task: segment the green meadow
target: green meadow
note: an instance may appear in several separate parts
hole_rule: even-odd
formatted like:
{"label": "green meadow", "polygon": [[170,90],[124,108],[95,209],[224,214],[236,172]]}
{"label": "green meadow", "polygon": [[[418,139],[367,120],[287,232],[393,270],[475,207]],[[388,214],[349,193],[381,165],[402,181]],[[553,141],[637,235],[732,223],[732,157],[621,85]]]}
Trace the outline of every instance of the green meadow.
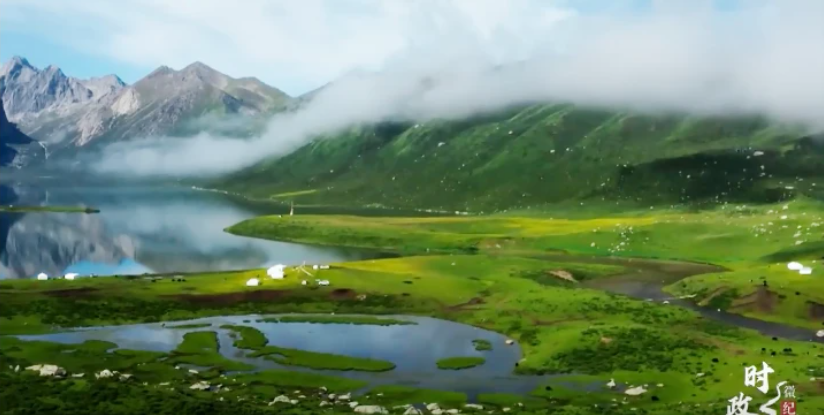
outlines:
{"label": "green meadow", "polygon": [[[768,362],[775,371],[772,381],[786,380],[796,387],[800,407],[815,412],[824,409],[824,348],[821,344],[775,338],[701,317],[695,312],[659,301],[646,301],[609,292],[609,285],[619,282],[652,284],[675,296],[687,296],[701,305],[813,331],[822,328],[818,309],[824,302],[824,284],[817,268],[824,244],[817,232],[823,210],[817,202],[802,199],[781,204],[750,206],[728,204],[709,209],[621,212],[600,211],[589,217],[573,210],[552,213],[414,218],[327,216],[260,217],[229,227],[228,232],[277,240],[371,248],[402,253],[399,258],[340,263],[314,273],[332,283],[329,287],[302,286],[298,270],[287,269],[284,280],[263,279],[259,287],[245,287],[246,279],[265,276],[262,270],[193,274],[180,283],[167,278],[122,277],[44,281],[20,280],[0,282],[0,334],[43,333],[72,327],[180,320],[217,315],[293,313],[266,321],[275,324],[297,323],[390,325],[405,324],[386,315],[418,315],[446,319],[502,333],[519,345],[523,355],[512,373],[553,375],[529,395],[489,394],[478,396],[479,403],[493,409],[509,408],[524,413],[576,413],[713,414],[723,410],[729,398],[743,391],[743,367]],[[213,330],[187,333],[182,344],[159,364],[156,356],[142,356],[163,375],[170,364],[187,363],[208,368],[203,376],[224,376],[249,394],[271,398],[291,387],[357,390],[365,386],[358,381],[300,372],[272,371],[226,375],[244,366],[219,355]],[[220,327],[233,331],[235,346],[285,365],[332,370],[381,371],[395,367],[389,362],[285,348],[270,343],[254,328],[236,325]],[[379,404],[443,401],[460,406],[462,394],[386,386],[357,400]],[[2,353],[29,364],[44,363],[42,348],[11,339]],[[461,369],[483,363],[483,357],[458,357],[438,362],[443,369]],[[636,397],[606,386],[611,379],[623,387],[641,386],[648,392]],[[785,262],[795,259],[814,269],[809,276],[787,270]],[[475,342],[466,346],[481,351],[508,345]]]}

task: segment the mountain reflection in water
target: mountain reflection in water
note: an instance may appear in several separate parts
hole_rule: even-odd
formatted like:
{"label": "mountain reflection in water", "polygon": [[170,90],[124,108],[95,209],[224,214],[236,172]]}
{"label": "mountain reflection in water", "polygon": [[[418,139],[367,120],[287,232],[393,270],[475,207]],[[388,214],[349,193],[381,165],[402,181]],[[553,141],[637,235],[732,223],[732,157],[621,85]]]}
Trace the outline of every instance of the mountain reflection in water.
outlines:
{"label": "mountain reflection in water", "polygon": [[152,272],[186,272],[257,268],[276,263],[325,263],[387,256],[371,251],[313,246],[240,237],[225,233],[222,229],[247,218],[285,208],[268,206],[268,212],[241,204],[222,195],[177,187],[133,187],[125,188],[103,187],[34,189],[30,187],[2,185],[2,203],[21,205],[85,205],[101,209],[99,214],[59,213],[0,213],[0,278],[29,278],[40,272],[57,275],[67,272],[104,275]]}

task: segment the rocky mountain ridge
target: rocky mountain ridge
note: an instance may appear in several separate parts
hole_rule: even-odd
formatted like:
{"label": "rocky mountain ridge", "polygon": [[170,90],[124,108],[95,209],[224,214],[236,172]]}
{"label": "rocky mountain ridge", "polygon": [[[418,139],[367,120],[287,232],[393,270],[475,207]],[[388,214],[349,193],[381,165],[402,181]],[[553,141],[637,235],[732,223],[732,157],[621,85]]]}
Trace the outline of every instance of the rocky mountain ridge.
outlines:
{"label": "rocky mountain ridge", "polygon": [[286,109],[292,99],[285,93],[254,78],[232,78],[215,70],[200,62],[196,62],[180,70],[162,66],[129,86],[114,74],[85,80],[65,75],[60,68],[52,65],[40,70],[21,57],[14,57],[0,69],[0,93],[10,121],[16,122],[22,132],[43,143],[52,155],[72,154],[74,150],[101,141],[137,139],[150,136],[185,135],[198,132],[196,128],[188,128],[187,122],[212,114],[264,115]]}

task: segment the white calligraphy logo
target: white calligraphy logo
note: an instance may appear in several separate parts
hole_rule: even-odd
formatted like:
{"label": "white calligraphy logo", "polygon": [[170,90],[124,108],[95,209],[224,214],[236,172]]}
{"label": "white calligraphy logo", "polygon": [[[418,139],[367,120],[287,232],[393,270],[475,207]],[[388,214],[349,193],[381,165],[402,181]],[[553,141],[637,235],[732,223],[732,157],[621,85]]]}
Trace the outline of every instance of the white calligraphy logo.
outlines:
{"label": "white calligraphy logo", "polygon": [[[756,366],[750,366],[745,368],[744,386],[755,387],[765,395],[769,390],[769,375],[776,372],[765,362],[762,362],[762,368],[760,372]],[[758,415],[753,413],[749,412],[749,405],[752,400],[751,397],[741,392],[737,395],[727,401],[731,403],[727,407],[727,415]],[[776,386],[776,396],[764,404],[759,407],[760,412],[769,415],[776,415],[776,411],[770,407],[781,399],[781,391],[783,386],[786,398],[795,398],[795,387],[790,385],[786,386],[787,381],[781,381]]]}

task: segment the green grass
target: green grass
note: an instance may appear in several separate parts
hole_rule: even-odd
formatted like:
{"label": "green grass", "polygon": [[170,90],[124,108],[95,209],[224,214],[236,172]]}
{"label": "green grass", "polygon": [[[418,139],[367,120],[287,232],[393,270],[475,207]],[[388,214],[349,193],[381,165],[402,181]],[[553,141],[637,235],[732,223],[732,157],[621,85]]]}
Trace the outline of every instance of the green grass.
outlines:
{"label": "green grass", "polygon": [[346,378],[303,372],[298,372],[283,370],[267,370],[248,374],[241,374],[233,377],[234,381],[239,384],[260,385],[267,385],[279,387],[326,388],[332,392],[345,392],[359,389],[367,385],[365,382]]}
{"label": "green grass", "polygon": [[411,387],[406,386],[388,385],[384,385],[370,389],[368,393],[370,397],[368,401],[381,405],[387,406],[391,406],[416,403],[431,403],[435,402],[444,407],[448,407],[453,406],[458,407],[467,401],[467,396],[462,393]]}
{"label": "green grass", "polygon": [[477,398],[478,403],[484,405],[499,408],[509,407],[510,408],[520,408],[519,404],[522,404],[524,408],[533,409],[545,408],[549,404],[545,400],[513,394],[503,393],[484,393],[478,395]]}
{"label": "green grass", "polygon": [[241,336],[240,338],[235,340],[234,345],[236,348],[255,350],[259,349],[267,345],[268,341],[263,333],[256,329],[251,327],[238,325],[222,325],[221,328],[228,329]]}
{"label": "green grass", "polygon": [[181,343],[174,351],[168,361],[176,363],[182,363],[214,368],[223,371],[240,371],[253,369],[254,367],[250,365],[225,358],[218,352],[219,344],[216,332],[210,331],[203,331],[201,332],[191,332],[185,334]]}
{"label": "green grass", "polygon": [[394,364],[390,362],[374,359],[362,358],[326,353],[315,352],[303,350],[279,347],[270,345],[259,349],[249,356],[254,357],[265,356],[265,358],[284,365],[297,366],[321,370],[359,371],[376,372],[382,372],[391,370],[395,368]]}
{"label": "green grass", "polygon": [[490,341],[482,339],[476,339],[472,341],[473,345],[477,351],[485,351],[492,350],[492,345]]}
{"label": "green grass", "polygon": [[178,329],[194,329],[210,327],[212,325],[209,323],[198,323],[196,324],[186,324],[172,325],[168,325],[164,326],[167,328]]}
{"label": "green grass", "polygon": [[395,325],[413,325],[418,324],[414,321],[368,316],[327,316],[295,315],[277,317],[261,319],[257,322],[287,323],[301,323],[324,324],[341,324],[386,326]]}
{"label": "green grass", "polygon": [[101,211],[95,208],[80,206],[14,206],[8,205],[6,206],[0,206],[0,212],[8,212],[12,213],[23,212],[42,212],[65,213],[98,213]]}
{"label": "green grass", "polygon": [[[824,239],[815,230],[824,223],[824,204],[808,199],[800,198],[791,202],[763,205],[724,205],[703,210],[675,209],[613,213],[604,210],[593,212],[598,218],[578,217],[563,211],[529,216],[502,215],[475,217],[404,218],[368,218],[345,216],[297,216],[289,218],[261,217],[245,221],[227,229],[238,234],[298,242],[327,243],[395,251],[407,254],[462,253],[539,257],[545,258],[546,268],[524,271],[519,277],[531,279],[543,285],[569,286],[579,284],[598,287],[599,281],[627,273],[614,262],[582,259],[574,265],[555,263],[549,252],[564,252],[575,255],[676,260],[718,264],[736,272],[697,276],[670,287],[669,291],[679,295],[706,294],[734,286],[734,290],[717,299],[725,309],[750,316],[806,327],[816,326],[821,323],[812,318],[824,303],[824,280],[816,277],[818,270],[807,276],[793,275],[784,268],[788,260],[812,261],[824,255]],[[773,282],[770,289],[778,299],[774,308],[755,308],[742,305],[757,287],[749,280],[763,277]],[[566,271],[573,281],[557,277],[558,271]],[[673,284],[678,278],[666,277],[664,284]]]}
{"label": "green grass", "polygon": [[[779,200],[799,193],[816,194],[814,183],[822,178],[822,150],[804,130],[773,124],[760,117],[717,117],[699,118],[678,114],[644,115],[562,105],[533,105],[460,120],[432,120],[425,122],[391,122],[356,127],[318,139],[285,156],[277,156],[216,181],[211,186],[261,198],[287,193],[297,203],[309,205],[373,206],[487,213],[509,210],[540,210],[548,204],[567,203],[579,206],[605,201],[619,207],[662,208],[680,204],[757,203]],[[754,148],[767,152],[762,157],[752,157]],[[789,184],[795,185],[793,191],[783,188]]]}
{"label": "green grass", "polygon": [[486,360],[482,357],[453,357],[441,359],[437,361],[437,366],[439,369],[450,370],[457,370],[466,369],[478,366],[484,364]]}
{"label": "green grass", "polygon": [[40,341],[25,341],[12,337],[0,337],[0,352],[12,359],[24,361],[33,364],[53,364],[65,368],[68,372],[90,374],[105,369],[122,371],[143,364],[152,362],[164,355],[161,353],[143,351],[114,349],[117,345],[110,342],[94,340],[89,340],[79,344],[64,344]]}

